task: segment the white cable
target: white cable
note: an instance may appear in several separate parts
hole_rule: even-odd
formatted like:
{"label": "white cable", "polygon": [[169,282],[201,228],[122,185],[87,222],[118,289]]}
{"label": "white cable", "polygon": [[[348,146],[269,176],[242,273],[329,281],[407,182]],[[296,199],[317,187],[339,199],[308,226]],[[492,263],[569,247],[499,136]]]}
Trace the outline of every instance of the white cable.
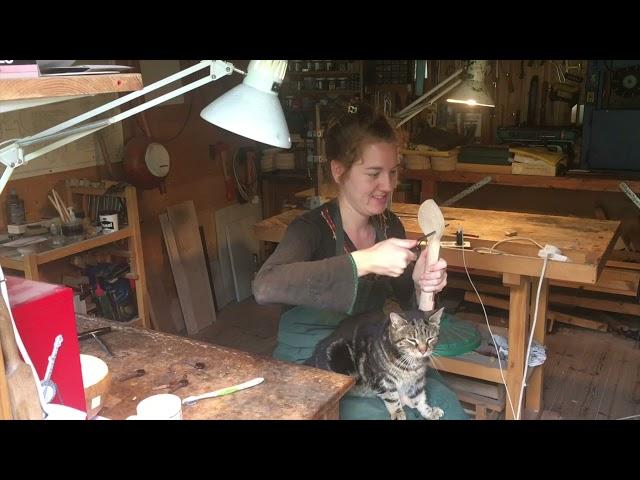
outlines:
{"label": "white cable", "polygon": [[540,277],[536,296],[534,316],[530,328],[530,332],[528,346],[525,355],[525,363],[524,374],[520,390],[518,409],[516,419],[520,419],[521,409],[523,402],[523,395],[527,377],[529,358],[531,348],[537,320],[539,303],[542,285],[549,257],[545,256],[544,258],[542,271]]}
{"label": "white cable", "polygon": [[516,417],[516,413],[506,382],[502,366],[499,352],[495,341],[494,336],[489,323],[487,314],[485,308],[478,291],[472,281],[466,264],[464,243],[464,233],[462,233],[463,239],[463,244],[461,249],[463,262],[466,274],[480,302],[485,318],[488,329],[492,339],[492,343],[496,351],[500,372],[503,383],[505,387],[506,394],[512,414]]}
{"label": "white cable", "polygon": [[640,417],[640,414],[636,414],[634,415],[628,416],[626,417],[618,418],[615,420],[627,420]]}

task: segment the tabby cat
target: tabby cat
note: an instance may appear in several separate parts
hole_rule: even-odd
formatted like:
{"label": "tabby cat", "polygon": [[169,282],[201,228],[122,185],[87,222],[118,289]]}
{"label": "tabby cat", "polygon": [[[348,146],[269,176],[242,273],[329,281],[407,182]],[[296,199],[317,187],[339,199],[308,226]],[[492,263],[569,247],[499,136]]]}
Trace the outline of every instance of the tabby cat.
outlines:
{"label": "tabby cat", "polygon": [[444,307],[436,311],[424,312],[418,310],[405,312],[399,314],[391,313],[387,319],[383,313],[371,313],[348,318],[328,337],[318,344],[312,357],[304,363],[315,367],[355,377],[356,383],[351,393],[361,396],[369,396],[376,395],[383,400],[391,418],[395,420],[407,419],[402,405],[416,408],[425,419],[439,419],[444,413],[442,409],[428,405],[425,387],[425,376],[429,360],[438,338],[440,322]]}

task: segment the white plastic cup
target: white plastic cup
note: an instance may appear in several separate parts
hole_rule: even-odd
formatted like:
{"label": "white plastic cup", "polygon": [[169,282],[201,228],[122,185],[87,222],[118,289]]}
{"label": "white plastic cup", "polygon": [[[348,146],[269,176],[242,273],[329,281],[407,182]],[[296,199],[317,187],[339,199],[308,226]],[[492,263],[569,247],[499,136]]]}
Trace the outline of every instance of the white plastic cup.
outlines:
{"label": "white plastic cup", "polygon": [[110,211],[99,214],[99,218],[103,233],[110,233],[115,232],[119,230],[118,215],[117,211]]}
{"label": "white plastic cup", "polygon": [[128,420],[182,420],[182,402],[181,398],[173,394],[157,394],[143,399],[137,406],[137,415],[129,416]]}

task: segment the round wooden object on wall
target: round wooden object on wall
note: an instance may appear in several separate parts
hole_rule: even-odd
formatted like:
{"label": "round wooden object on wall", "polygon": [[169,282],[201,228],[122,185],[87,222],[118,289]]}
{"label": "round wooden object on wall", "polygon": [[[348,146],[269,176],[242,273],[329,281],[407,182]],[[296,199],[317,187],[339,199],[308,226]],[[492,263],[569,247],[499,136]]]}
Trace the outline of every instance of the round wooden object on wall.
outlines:
{"label": "round wooden object on wall", "polygon": [[146,137],[134,137],[125,145],[123,167],[127,180],[138,188],[145,189],[151,189],[161,186],[170,169],[170,157],[168,152],[164,146]]}

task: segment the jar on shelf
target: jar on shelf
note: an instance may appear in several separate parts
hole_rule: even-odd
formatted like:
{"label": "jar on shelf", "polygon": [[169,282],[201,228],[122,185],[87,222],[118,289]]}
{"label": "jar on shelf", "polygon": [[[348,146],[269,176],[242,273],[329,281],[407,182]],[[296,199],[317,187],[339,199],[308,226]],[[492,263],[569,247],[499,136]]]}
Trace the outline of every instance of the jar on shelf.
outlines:
{"label": "jar on shelf", "polygon": [[348,84],[349,80],[348,77],[339,77],[338,79],[337,77],[337,82],[336,89],[341,90],[347,90],[348,88]]}
{"label": "jar on shelf", "polygon": [[315,85],[314,82],[314,78],[312,77],[304,77],[303,80],[303,85],[305,90],[313,90]]}
{"label": "jar on shelf", "polygon": [[315,79],[315,89],[318,90],[326,90],[326,79],[321,77],[319,77]]}
{"label": "jar on shelf", "polygon": [[324,62],[321,60],[313,60],[313,69],[318,72],[324,70]]}
{"label": "jar on shelf", "polygon": [[334,62],[331,60],[327,60],[326,63],[326,70],[329,71],[333,71],[335,67],[335,66]]}
{"label": "jar on shelf", "polygon": [[336,88],[336,78],[332,77],[330,77],[326,79],[327,81],[327,89],[330,90],[335,90]]}
{"label": "jar on shelf", "polygon": [[292,60],[290,64],[290,71],[296,72],[300,72],[302,69],[302,62],[299,60]]}
{"label": "jar on shelf", "polygon": [[301,67],[301,71],[304,72],[309,72],[313,70],[313,64],[311,60],[307,60],[307,61],[302,62]]}

